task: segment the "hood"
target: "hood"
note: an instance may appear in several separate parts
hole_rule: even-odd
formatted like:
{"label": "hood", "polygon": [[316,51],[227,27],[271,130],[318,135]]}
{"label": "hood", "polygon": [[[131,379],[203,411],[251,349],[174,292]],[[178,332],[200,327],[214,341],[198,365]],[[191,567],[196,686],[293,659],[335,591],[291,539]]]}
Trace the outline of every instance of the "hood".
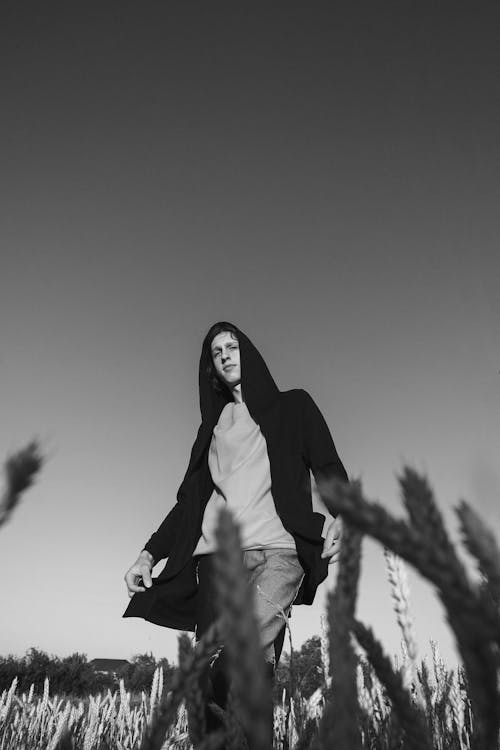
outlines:
{"label": "hood", "polygon": [[[209,474],[207,462],[202,461],[212,437],[213,429],[217,423],[224,406],[232,400],[230,393],[217,393],[210,382],[206,367],[207,359],[210,355],[210,341],[202,347],[198,376],[200,397],[201,422],[192,448],[187,469],[177,495],[178,500],[188,492],[188,483],[203,465]],[[260,418],[273,404],[280,392],[260,353],[245,334],[235,325],[240,349],[241,375],[241,387],[243,398],[254,421],[260,424]]]}
{"label": "hood", "polygon": [[[200,407],[202,420],[192,448],[187,470],[177,496],[179,500],[184,494],[189,494],[188,483],[193,480],[198,470],[203,466],[209,476],[208,463],[201,460],[205,456],[213,433],[213,429],[217,422],[224,406],[232,400],[230,393],[219,393],[214,390],[210,382],[206,369],[207,359],[210,355],[210,341],[202,350],[199,366],[199,389]],[[260,418],[272,405],[279,395],[280,391],[270,373],[264,360],[249,338],[235,325],[240,351],[241,373],[241,382],[243,398],[254,421],[260,424]]]}
{"label": "hood", "polygon": [[[235,326],[239,343],[241,370],[241,384],[243,399],[250,413],[254,419],[270,407],[279,394],[279,390],[261,354],[242,330]],[[202,348],[199,366],[199,393],[202,424],[212,429],[217,422],[222,410],[227,403],[232,400],[230,393],[218,393],[213,389],[206,371],[207,360],[210,356],[209,345]]]}

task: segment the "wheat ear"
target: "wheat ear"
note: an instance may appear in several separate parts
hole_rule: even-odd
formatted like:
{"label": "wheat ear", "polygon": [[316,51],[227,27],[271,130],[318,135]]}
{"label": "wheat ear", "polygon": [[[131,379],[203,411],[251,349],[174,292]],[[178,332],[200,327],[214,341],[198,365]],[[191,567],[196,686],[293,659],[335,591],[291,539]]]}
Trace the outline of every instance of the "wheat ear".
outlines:
{"label": "wheat ear", "polygon": [[0,527],[9,520],[11,514],[21,498],[22,493],[28,489],[33,483],[35,478],[41,467],[44,460],[42,456],[38,442],[34,440],[28,444],[25,448],[8,457],[4,464],[5,484],[4,490],[0,496]]}
{"label": "wheat ear", "polygon": [[391,589],[391,595],[398,623],[402,632],[407,654],[415,665],[418,651],[410,610],[409,597],[409,590],[407,574],[401,559],[390,550],[384,547],[384,555],[386,563],[387,574]]}
{"label": "wheat ear", "polygon": [[447,561],[447,567],[453,570],[458,580],[467,582],[465,570],[457,555],[454,547],[445,528],[442,516],[437,506],[433,492],[426,478],[420,475],[413,469],[406,466],[398,479],[400,485],[403,501],[409,516],[411,525],[426,541],[429,547],[438,548]]}
{"label": "wheat ear", "polygon": [[60,714],[56,730],[48,746],[47,750],[61,750],[63,743],[68,744],[69,734],[67,730],[68,721],[71,709],[71,703],[67,701],[64,711]]}
{"label": "wheat ear", "polygon": [[404,645],[404,659],[402,669],[403,682],[406,688],[410,689],[416,670],[416,662],[418,650],[414,631],[413,622],[410,612],[408,579],[404,565],[401,559],[385,546],[384,552],[387,574],[391,590],[391,595],[398,624],[402,632]]}

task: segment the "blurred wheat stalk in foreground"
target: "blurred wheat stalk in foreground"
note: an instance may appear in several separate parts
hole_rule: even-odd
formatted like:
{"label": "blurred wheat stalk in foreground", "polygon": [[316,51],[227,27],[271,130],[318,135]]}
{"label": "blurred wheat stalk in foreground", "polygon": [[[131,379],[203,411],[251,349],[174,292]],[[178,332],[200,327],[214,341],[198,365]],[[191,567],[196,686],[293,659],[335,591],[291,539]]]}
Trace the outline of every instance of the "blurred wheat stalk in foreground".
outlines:
{"label": "blurred wheat stalk in foreground", "polygon": [[32,441],[23,449],[8,457],[4,464],[4,488],[0,496],[0,526],[6,523],[20,500],[22,495],[33,483],[37,474],[40,470],[44,460],[37,441]]}
{"label": "blurred wheat stalk in foreground", "polygon": [[[498,685],[500,632],[499,604],[500,582],[500,550],[490,530],[463,500],[457,509],[465,546],[477,561],[482,578],[480,585],[471,582],[447,533],[427,480],[405,467],[399,481],[409,520],[394,519],[381,505],[365,500],[359,482],[323,484],[321,491],[331,512],[343,516],[344,529],[335,590],[328,595],[327,614],[321,646],[324,686],[307,701],[296,684],[274,708],[274,749],[284,750],[497,750],[500,706]],[[161,672],[155,673],[150,698],[143,693],[135,707],[121,682],[119,691],[90,699],[88,706],[48,698],[48,681],[42,699],[15,695],[15,684],[0,697],[0,750],[47,748],[51,750],[166,750],[218,750],[270,750],[268,727],[270,695],[262,669],[262,654],[242,568],[238,530],[229,513],[222,513],[218,525],[217,586],[221,617],[195,646],[186,634],[179,638],[179,666],[167,692],[163,693]],[[355,618],[363,534],[368,534],[383,545],[395,614],[403,635],[401,664],[389,659],[371,629]],[[404,559],[434,585],[443,603],[464,664],[455,672],[446,669],[436,644],[432,644],[432,669],[423,660],[418,663]],[[225,643],[234,690],[227,710],[218,709],[222,729],[207,737],[204,708],[199,686],[201,675]]]}
{"label": "blurred wheat stalk in foreground", "polygon": [[[399,480],[403,501],[409,516],[408,522],[394,518],[379,503],[369,502],[363,497],[360,482],[322,484],[321,491],[332,514],[340,513],[345,521],[349,539],[351,528],[372,537],[413,566],[436,587],[463,661],[467,692],[472,714],[470,744],[474,750],[497,750],[500,721],[500,700],[498,685],[499,668],[500,620],[498,601],[500,574],[500,554],[495,540],[482,521],[466,502],[462,501],[457,509],[465,545],[477,561],[483,576],[483,586],[477,586],[469,578],[448,535],[428,481],[406,466]],[[404,734],[406,746],[415,748],[442,747],[440,738],[433,736],[432,717],[404,686],[401,672],[395,671],[370,630],[353,618],[347,625],[365,652],[390,699]],[[456,701],[458,687],[451,683],[446,687],[451,702]],[[456,747],[462,747],[465,740],[461,733],[456,739]],[[341,562],[340,578],[347,562]],[[336,620],[333,611],[330,622]],[[412,649],[408,642],[409,657]]]}

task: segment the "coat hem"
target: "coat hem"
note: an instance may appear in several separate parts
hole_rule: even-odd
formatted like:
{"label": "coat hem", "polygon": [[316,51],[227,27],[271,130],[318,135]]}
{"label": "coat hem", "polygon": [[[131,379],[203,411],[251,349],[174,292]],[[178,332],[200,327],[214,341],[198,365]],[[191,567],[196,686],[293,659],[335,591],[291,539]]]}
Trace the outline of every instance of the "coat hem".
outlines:
{"label": "coat hem", "polygon": [[185,621],[175,620],[170,620],[166,622],[160,618],[155,618],[154,616],[150,616],[135,614],[130,614],[124,613],[121,618],[133,618],[133,617],[147,621],[159,626],[181,631],[189,631],[194,632],[196,627],[194,623],[186,623]]}

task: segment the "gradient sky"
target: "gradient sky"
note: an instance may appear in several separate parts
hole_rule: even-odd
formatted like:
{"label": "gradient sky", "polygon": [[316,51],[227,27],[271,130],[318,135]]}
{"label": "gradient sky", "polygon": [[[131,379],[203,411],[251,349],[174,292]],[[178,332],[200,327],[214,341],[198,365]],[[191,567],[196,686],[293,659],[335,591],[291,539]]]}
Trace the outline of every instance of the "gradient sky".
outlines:
{"label": "gradient sky", "polygon": [[[121,616],[128,602],[123,575],[173,504],[199,422],[197,368],[203,334],[216,319],[235,321],[258,346],[280,388],[305,387],[323,411],[349,475],[362,477],[366,495],[402,515],[396,476],[406,462],[428,475],[454,540],[460,540],[454,505],[466,497],[500,538],[500,328],[498,222],[500,163],[500,10],[495,3],[135,3],[9,3],[0,9],[2,87],[0,129],[2,199],[0,229],[0,457],[39,435],[48,459],[39,480],[0,535],[2,653],[23,654],[31,645],[62,656],[78,651],[93,657],[125,658],[146,651],[176,659],[177,632]],[[358,615],[374,628],[391,654],[400,648],[380,546],[365,540]],[[456,658],[444,615],[431,587],[410,571],[412,609],[422,654],[433,637],[451,664]],[[291,621],[295,646],[320,630],[325,594],[336,578],[333,571],[311,607],[296,607]]]}

